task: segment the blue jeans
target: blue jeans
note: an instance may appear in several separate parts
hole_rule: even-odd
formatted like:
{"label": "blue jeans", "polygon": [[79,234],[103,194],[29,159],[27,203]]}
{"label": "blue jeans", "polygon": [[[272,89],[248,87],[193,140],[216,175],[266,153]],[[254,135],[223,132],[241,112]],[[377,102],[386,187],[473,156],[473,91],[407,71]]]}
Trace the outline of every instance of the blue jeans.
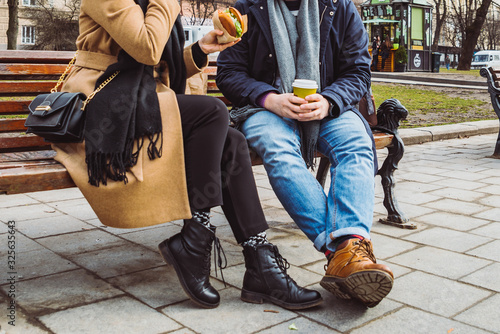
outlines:
{"label": "blue jeans", "polygon": [[242,129],[251,147],[262,157],[269,179],[274,191],[284,207],[294,221],[313,243],[317,250],[322,251],[326,249],[334,251],[332,239],[345,235],[356,234],[369,239],[369,233],[372,225],[374,204],[374,159],[371,139],[358,115],[351,111],[344,112],[341,116],[335,119],[327,118],[322,120],[318,142],[318,151],[328,157],[331,163],[331,186],[327,194],[311,172],[307,168],[300,152],[300,139],[297,121],[280,117],[270,111],[261,111],[251,116],[244,122]]}

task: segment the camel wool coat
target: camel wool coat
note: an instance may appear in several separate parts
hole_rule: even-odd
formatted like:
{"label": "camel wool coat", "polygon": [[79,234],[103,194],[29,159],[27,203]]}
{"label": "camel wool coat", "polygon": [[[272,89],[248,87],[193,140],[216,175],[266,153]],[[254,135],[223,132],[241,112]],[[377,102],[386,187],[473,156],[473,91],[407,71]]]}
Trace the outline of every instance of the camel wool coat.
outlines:
{"label": "camel wool coat", "polygon": [[[76,42],[78,51],[75,66],[65,81],[61,90],[71,92],[82,92],[87,95],[93,92],[96,81],[107,67],[116,62],[119,51],[123,49],[136,60],[147,65],[159,65],[155,68],[162,67],[162,76],[155,70],[163,129],[163,152],[161,158],[150,160],[147,154],[147,139],[140,152],[137,164],[127,174],[129,183],[108,180],[107,185],[96,187],[89,184],[85,156],[85,143],[73,144],[52,144],[56,154],[55,159],[64,165],[102,223],[108,226],[122,228],[134,228],[163,223],[169,221],[191,217],[186,184],[181,121],[175,93],[168,87],[168,70],[163,63],[159,64],[160,58],[180,9],[177,0],[150,0],[146,15],[133,0],[82,0],[79,23],[80,34]],[[184,49],[184,58],[188,77],[201,71],[194,63],[190,46]],[[102,133],[113,124],[103,124]]]}

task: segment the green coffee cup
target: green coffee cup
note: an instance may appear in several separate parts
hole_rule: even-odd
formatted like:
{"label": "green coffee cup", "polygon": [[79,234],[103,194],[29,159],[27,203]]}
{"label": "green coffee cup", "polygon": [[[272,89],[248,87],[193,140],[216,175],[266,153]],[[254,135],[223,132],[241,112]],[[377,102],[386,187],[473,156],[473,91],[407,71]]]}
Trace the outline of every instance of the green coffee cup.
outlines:
{"label": "green coffee cup", "polygon": [[294,95],[295,95],[301,98],[304,98],[309,95],[316,93],[316,92],[318,88],[317,82],[313,80],[301,79],[295,79],[292,85]]}

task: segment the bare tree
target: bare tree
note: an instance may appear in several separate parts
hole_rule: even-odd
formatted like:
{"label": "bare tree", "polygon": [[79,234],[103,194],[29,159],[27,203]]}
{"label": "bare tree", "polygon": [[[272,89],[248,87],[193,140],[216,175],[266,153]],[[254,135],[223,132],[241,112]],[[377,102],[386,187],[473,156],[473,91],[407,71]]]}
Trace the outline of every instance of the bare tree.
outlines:
{"label": "bare tree", "polygon": [[8,16],[9,16],[7,33],[7,49],[15,50],[17,47],[18,25],[18,8],[19,0],[8,0]]}
{"label": "bare tree", "polygon": [[211,21],[209,21],[213,15],[214,12],[219,8],[225,8],[234,4],[237,0],[182,0],[180,5],[188,3],[182,7],[181,16],[182,14],[190,25],[203,25]]}
{"label": "bare tree", "polygon": [[52,6],[48,0],[36,0],[36,6],[27,8],[23,12],[24,16],[34,23],[36,33],[35,44],[30,48],[42,50],[76,50],[76,46],[75,41],[79,34],[78,25],[78,19],[80,8],[80,0],[65,0],[65,4],[63,8],[56,8]]}
{"label": "bare tree", "polygon": [[456,0],[451,2],[453,15],[450,15],[452,25],[456,27],[456,32],[458,33],[461,50],[457,70],[469,70],[473,54],[475,49],[488,12],[492,0]]}
{"label": "bare tree", "polygon": [[447,12],[448,8],[446,0],[433,0],[434,2],[435,7],[436,21],[435,32],[432,46],[432,50],[436,51],[438,48],[438,44],[440,39],[443,26],[447,19]]}
{"label": "bare tree", "polygon": [[478,45],[481,49],[486,50],[494,50],[500,46],[500,21],[492,15],[488,15],[486,19],[481,33],[478,40]]}

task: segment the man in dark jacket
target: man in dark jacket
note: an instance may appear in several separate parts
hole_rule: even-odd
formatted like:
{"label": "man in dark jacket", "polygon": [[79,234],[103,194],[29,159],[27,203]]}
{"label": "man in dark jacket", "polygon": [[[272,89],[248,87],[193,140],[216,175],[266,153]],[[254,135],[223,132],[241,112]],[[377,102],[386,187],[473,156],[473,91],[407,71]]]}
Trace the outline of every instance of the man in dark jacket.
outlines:
{"label": "man in dark jacket", "polygon": [[[387,266],[376,263],[369,235],[373,219],[375,154],[371,132],[366,122],[354,107],[369,88],[371,59],[368,49],[368,37],[354,4],[349,0],[239,0],[235,7],[248,17],[248,31],[235,46],[222,52],[218,58],[217,84],[221,91],[235,106],[231,112],[231,118],[245,135],[250,145],[262,158],[272,186],[284,207],[296,223],[314,244],[315,248],[327,255],[328,267],[320,285],[343,299],[356,298],[369,307],[377,305],[391,290],[393,283],[393,274]],[[331,161],[331,186],[327,195],[308,169],[314,164],[312,157],[316,148]],[[319,85],[318,92],[300,99],[292,93],[295,78],[313,80]]]}

